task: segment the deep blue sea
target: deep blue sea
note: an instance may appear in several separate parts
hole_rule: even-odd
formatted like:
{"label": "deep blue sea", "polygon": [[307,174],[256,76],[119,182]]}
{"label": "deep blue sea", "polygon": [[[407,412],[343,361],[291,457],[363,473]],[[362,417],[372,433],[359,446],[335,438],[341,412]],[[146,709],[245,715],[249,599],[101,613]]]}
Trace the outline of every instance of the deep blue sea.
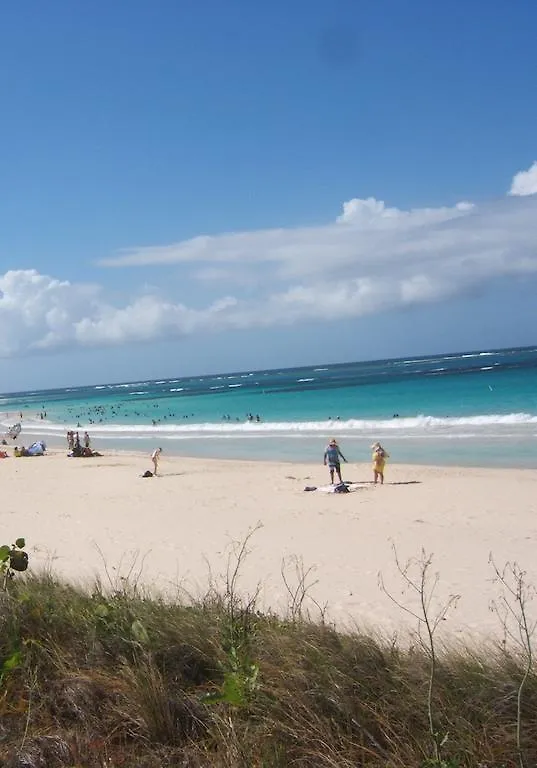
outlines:
{"label": "deep blue sea", "polygon": [[166,452],[184,456],[311,461],[320,461],[327,438],[335,436],[350,461],[368,461],[372,441],[381,440],[395,462],[480,466],[537,466],[537,347],[324,365],[174,378],[3,394],[0,398],[4,428],[20,420],[23,430],[17,442],[28,444],[38,436],[51,445],[65,444],[66,429],[89,430],[95,449],[149,450],[160,444]]}

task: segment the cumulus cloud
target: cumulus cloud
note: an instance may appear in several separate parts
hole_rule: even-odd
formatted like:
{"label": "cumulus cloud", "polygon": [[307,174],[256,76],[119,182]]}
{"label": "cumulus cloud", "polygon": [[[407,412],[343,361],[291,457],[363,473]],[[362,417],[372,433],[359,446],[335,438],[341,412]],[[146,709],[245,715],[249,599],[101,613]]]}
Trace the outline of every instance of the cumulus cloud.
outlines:
{"label": "cumulus cloud", "polygon": [[235,305],[236,299],[224,297],[201,310],[189,308],[180,303],[165,301],[154,295],[143,296],[122,307],[113,306],[103,299],[103,290],[95,286],[61,281],[33,270],[11,270],[0,276],[0,356],[4,358],[74,345],[89,346],[106,346],[183,335],[214,327],[218,324],[217,317]]}
{"label": "cumulus cloud", "polygon": [[337,222],[342,223],[352,222],[363,227],[386,227],[390,222],[396,226],[400,225],[404,222],[408,225],[418,226],[427,223],[446,220],[454,217],[459,213],[465,213],[473,208],[473,204],[468,202],[460,202],[453,208],[431,208],[415,209],[408,211],[387,207],[384,202],[373,198],[361,199],[356,198],[343,203],[343,213],[337,218]]}
{"label": "cumulus cloud", "polygon": [[537,194],[537,160],[528,170],[517,173],[513,179],[509,194],[513,196],[527,196]]}
{"label": "cumulus cloud", "polygon": [[[173,286],[170,282],[166,299],[153,286],[120,307],[108,298],[104,287],[72,283],[30,270],[13,270],[0,275],[0,356],[7,357],[75,345],[102,346],[243,328],[266,327],[292,323],[357,317],[405,307],[445,300],[497,279],[537,274],[537,197],[529,194],[537,164],[515,176],[508,197],[478,206],[464,201],[449,207],[400,210],[373,198],[348,200],[337,220],[322,226],[231,233],[199,237],[171,245],[127,250],[101,262],[110,268],[181,264],[183,271],[191,271],[189,283],[182,277],[180,285],[192,304],[196,284],[200,285],[199,295],[205,296],[208,281],[219,290],[226,284],[226,294],[202,307],[189,306],[173,296]],[[241,298],[241,289],[247,289],[247,298]]]}

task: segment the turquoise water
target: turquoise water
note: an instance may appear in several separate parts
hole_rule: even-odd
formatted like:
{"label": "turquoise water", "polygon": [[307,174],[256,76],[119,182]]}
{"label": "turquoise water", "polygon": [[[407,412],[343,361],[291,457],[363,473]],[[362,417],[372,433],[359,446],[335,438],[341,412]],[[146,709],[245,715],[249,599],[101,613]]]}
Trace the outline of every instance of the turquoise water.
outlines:
{"label": "turquoise water", "polygon": [[50,444],[63,443],[66,429],[89,430],[95,447],[148,450],[157,443],[173,454],[244,459],[318,460],[327,437],[336,435],[352,461],[368,460],[370,442],[382,439],[395,461],[420,463],[498,466],[535,466],[537,462],[537,348],[525,348],[331,365],[320,365],[289,369],[243,372],[81,387],[5,394],[0,400],[5,428],[22,415],[23,432],[19,441],[43,438]]}

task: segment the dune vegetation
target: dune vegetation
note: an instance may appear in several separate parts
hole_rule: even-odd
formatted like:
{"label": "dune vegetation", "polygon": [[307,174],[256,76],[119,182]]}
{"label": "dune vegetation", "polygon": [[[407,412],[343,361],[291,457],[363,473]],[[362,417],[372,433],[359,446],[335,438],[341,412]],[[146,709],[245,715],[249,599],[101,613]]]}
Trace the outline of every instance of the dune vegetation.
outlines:
{"label": "dune vegetation", "polygon": [[123,581],[120,588],[79,588],[55,578],[51,573],[6,573],[10,560],[4,560],[5,588],[0,594],[0,765],[6,768],[105,767],[161,768],[318,766],[322,768],[457,768],[529,767],[537,764],[537,681],[532,662],[532,628],[527,617],[528,594],[523,574],[515,568],[499,572],[508,617],[515,618],[519,634],[494,645],[449,648],[435,640],[435,628],[443,613],[429,616],[429,559],[420,559],[417,582],[402,568],[402,576],[424,601],[414,642],[402,644],[368,634],[339,632],[321,617],[313,620],[304,609],[308,583],[302,578],[289,590],[289,612],[286,618],[259,613],[255,597],[243,598],[237,593],[237,576],[245,549],[243,545],[221,592],[211,588],[203,599],[174,601],[143,593],[138,586]]}

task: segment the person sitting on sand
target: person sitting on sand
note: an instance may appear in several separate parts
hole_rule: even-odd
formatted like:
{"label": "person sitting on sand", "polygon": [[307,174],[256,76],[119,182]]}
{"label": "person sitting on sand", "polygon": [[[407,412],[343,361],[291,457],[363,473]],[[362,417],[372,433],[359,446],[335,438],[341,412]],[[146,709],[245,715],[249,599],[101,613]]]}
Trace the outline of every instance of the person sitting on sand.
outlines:
{"label": "person sitting on sand", "polygon": [[324,457],[324,466],[328,464],[331,482],[333,485],[334,479],[334,473],[336,473],[340,483],[342,483],[342,480],[340,464],[340,458],[347,463],[346,459],[343,455],[337,443],[336,439],[332,438],[325,450]]}
{"label": "person sitting on sand", "polygon": [[159,447],[154,450],[151,455],[151,459],[153,463],[154,469],[153,473],[156,477],[158,474],[158,467],[160,456],[162,452],[162,448]]}
{"label": "person sitting on sand", "polygon": [[378,479],[380,478],[380,484],[384,484],[384,469],[387,457],[389,459],[389,455],[378,441],[372,447],[373,452],[372,457],[374,477],[374,484],[377,484]]}

